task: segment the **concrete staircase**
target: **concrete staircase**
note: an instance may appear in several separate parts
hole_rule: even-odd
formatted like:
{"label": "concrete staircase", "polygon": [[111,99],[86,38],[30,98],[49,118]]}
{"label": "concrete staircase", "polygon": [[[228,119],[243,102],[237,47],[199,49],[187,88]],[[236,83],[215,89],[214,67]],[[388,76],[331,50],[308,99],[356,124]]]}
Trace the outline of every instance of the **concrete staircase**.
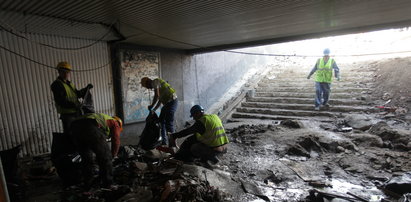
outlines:
{"label": "concrete staircase", "polygon": [[331,89],[331,95],[329,104],[332,105],[328,109],[324,107],[317,111],[314,110],[314,101],[315,91],[313,78],[309,80],[306,77],[309,71],[305,72],[281,71],[271,71],[260,81],[251,96],[247,96],[235,110],[231,116],[231,121],[245,121],[248,119],[260,119],[283,120],[285,119],[314,120],[325,122],[334,121],[336,117],[340,117],[345,114],[355,112],[368,113],[376,110],[371,106],[366,104],[370,90],[373,86],[372,82],[373,72],[353,68],[342,71],[342,80],[333,82]]}

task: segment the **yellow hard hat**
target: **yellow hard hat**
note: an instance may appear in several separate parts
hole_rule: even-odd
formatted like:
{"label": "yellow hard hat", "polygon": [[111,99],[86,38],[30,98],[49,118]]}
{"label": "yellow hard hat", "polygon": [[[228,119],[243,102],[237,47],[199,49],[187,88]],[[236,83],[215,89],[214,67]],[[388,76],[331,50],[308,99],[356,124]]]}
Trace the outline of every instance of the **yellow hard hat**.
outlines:
{"label": "yellow hard hat", "polygon": [[148,82],[152,80],[151,79],[147,77],[143,77],[141,80],[141,84],[142,86],[147,88],[148,86]]}
{"label": "yellow hard hat", "polygon": [[57,69],[60,70],[60,69],[64,70],[68,70],[71,71],[72,69],[71,65],[67,62],[65,61],[61,61],[63,62],[59,62],[57,65]]}
{"label": "yellow hard hat", "polygon": [[118,121],[120,127],[120,131],[123,131],[123,123],[121,119],[117,116],[113,116],[113,118],[117,121]]}

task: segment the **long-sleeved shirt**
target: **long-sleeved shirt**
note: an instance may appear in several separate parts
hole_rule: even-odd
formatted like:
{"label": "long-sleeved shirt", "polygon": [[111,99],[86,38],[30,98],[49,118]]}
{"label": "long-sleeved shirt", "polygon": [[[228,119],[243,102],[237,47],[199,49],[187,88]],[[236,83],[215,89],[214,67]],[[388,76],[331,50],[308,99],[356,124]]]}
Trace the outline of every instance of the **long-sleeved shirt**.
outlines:
{"label": "long-sleeved shirt", "polygon": [[[339,72],[339,68],[336,63],[335,60],[333,60],[332,67],[334,70],[334,72],[335,78],[339,78],[340,77]],[[317,71],[318,62],[321,60],[319,58],[311,71],[308,76],[309,77]],[[327,59],[329,60],[332,58]]]}
{"label": "long-sleeved shirt", "polygon": [[121,129],[117,121],[115,120],[107,120],[106,122],[108,127],[110,128],[111,140],[111,148],[112,156],[115,157],[117,156],[119,150],[120,144],[120,137]]}
{"label": "long-sleeved shirt", "polygon": [[204,124],[199,121],[196,121],[192,126],[181,131],[173,134],[173,138],[179,138],[187,136],[191,134],[199,133],[202,134],[206,131]]}

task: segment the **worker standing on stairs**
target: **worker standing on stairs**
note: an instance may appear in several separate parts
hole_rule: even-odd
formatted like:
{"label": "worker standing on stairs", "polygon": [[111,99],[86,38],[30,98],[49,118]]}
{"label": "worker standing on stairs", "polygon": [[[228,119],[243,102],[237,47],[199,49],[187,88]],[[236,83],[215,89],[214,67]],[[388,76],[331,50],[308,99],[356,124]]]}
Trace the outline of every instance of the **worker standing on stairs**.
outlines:
{"label": "worker standing on stairs", "polygon": [[335,79],[336,77],[339,82],[340,78],[339,69],[334,59],[329,57],[330,49],[326,48],[323,52],[323,57],[318,59],[315,65],[309,74],[307,78],[309,80],[312,74],[316,73],[315,78],[316,97],[315,98],[315,109],[316,111],[320,110],[321,105],[327,108],[331,106],[328,103],[330,95],[332,79],[332,71],[334,70]]}
{"label": "worker standing on stairs", "polygon": [[84,88],[78,91],[72,82],[71,84],[70,78],[72,67],[68,62],[59,62],[56,68],[59,75],[55,81],[51,85],[51,90],[52,90],[55,103],[57,111],[60,115],[60,119],[62,120],[64,133],[67,133],[70,125],[73,120],[77,117],[81,115],[81,105],[78,98],[84,98],[84,97],[89,89],[93,88],[93,84],[89,84]]}
{"label": "worker standing on stairs", "polygon": [[175,139],[185,137],[192,134],[196,134],[187,138],[182,144],[180,148],[175,155],[175,159],[181,160],[185,162],[190,162],[194,160],[194,158],[200,158],[201,161],[207,165],[205,166],[211,166],[217,164],[219,161],[218,156],[219,156],[227,152],[227,145],[229,141],[224,129],[222,123],[220,119],[217,115],[213,114],[205,114],[202,106],[198,105],[194,105],[190,111],[191,116],[196,122],[190,127],[179,132],[170,135],[170,142],[171,146],[176,146]]}
{"label": "worker standing on stairs", "polygon": [[164,145],[168,145],[168,133],[174,133],[174,114],[177,109],[178,103],[176,91],[172,88],[170,84],[164,80],[159,78],[153,80],[147,77],[143,77],[141,80],[141,85],[148,89],[153,89],[155,94],[151,105],[148,106],[150,113],[155,112],[160,106],[162,104],[161,112],[159,117],[161,125],[161,129],[162,143]]}

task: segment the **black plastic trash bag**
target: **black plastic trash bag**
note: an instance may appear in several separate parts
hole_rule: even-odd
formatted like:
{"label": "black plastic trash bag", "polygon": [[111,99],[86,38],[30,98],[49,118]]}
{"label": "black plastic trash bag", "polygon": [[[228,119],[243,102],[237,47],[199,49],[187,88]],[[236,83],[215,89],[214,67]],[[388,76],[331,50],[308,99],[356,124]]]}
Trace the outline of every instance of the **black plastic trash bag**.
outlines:
{"label": "black plastic trash bag", "polygon": [[62,180],[64,186],[69,186],[77,184],[81,182],[81,164],[77,160],[78,153],[77,153],[74,145],[71,140],[69,136],[63,133],[53,133],[53,137],[51,149],[51,158],[52,162],[56,169],[57,173]]}
{"label": "black plastic trash bag", "polygon": [[84,97],[81,105],[82,114],[93,113],[95,113],[93,98],[92,94],[91,94],[88,89],[88,91]]}
{"label": "black plastic trash bag", "polygon": [[8,192],[10,199],[10,201],[23,201],[24,197],[25,197],[26,189],[27,188],[24,181],[18,173],[19,166],[18,163],[18,154],[20,153],[22,145],[19,145],[15,147],[7,150],[0,151],[0,156],[7,186]]}
{"label": "black plastic trash bag", "polygon": [[19,153],[21,150],[21,145],[19,145],[15,147],[7,150],[0,151],[0,157],[2,161],[2,164],[5,177],[7,182],[12,182],[16,177],[17,176],[18,162],[17,158]]}
{"label": "black plastic trash bag", "polygon": [[144,129],[140,137],[139,146],[140,144],[141,148],[148,151],[153,149],[160,145],[161,145],[161,135],[160,130],[159,119],[156,113],[151,113],[147,116],[146,120],[146,124]]}

